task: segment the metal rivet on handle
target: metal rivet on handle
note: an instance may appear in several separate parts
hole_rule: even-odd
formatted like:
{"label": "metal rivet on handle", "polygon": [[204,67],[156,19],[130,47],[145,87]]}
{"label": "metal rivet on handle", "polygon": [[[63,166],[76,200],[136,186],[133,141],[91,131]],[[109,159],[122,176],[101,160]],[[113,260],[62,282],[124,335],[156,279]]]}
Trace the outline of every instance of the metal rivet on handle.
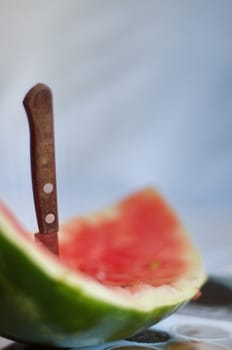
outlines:
{"label": "metal rivet on handle", "polygon": [[50,213],[46,215],[45,220],[47,224],[51,224],[54,223],[54,222],[56,218],[54,213]]}
{"label": "metal rivet on handle", "polygon": [[48,194],[52,193],[53,189],[54,188],[52,183],[46,183],[43,188],[43,191]]}

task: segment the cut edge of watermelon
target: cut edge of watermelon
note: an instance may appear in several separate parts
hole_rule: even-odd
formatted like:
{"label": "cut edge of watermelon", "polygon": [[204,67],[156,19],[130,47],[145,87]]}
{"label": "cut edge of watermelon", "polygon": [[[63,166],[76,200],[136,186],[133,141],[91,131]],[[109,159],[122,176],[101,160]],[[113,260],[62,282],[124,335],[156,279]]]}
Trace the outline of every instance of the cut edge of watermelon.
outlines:
{"label": "cut edge of watermelon", "polygon": [[171,285],[163,285],[158,287],[154,287],[144,284],[132,291],[122,287],[112,287],[106,286],[86,275],[82,273],[78,273],[66,267],[45,248],[35,245],[34,240],[32,235],[24,232],[11,213],[5,207],[1,202],[0,204],[0,234],[21,252],[26,260],[36,268],[41,271],[57,284],[63,284],[77,291],[77,296],[80,291],[88,297],[122,308],[136,310],[142,312],[149,312],[156,308],[171,305],[177,305],[189,300],[195,295],[206,280],[206,274],[199,256],[193,247],[188,249],[188,253],[191,264],[187,274]]}

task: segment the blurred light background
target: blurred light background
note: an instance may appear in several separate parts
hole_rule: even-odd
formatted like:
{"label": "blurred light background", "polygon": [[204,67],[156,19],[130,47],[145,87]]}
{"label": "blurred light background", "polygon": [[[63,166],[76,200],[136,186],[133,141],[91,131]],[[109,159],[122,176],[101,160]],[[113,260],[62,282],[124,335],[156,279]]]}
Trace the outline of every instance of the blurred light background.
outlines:
{"label": "blurred light background", "polygon": [[0,5],[0,176],[0,197],[16,214],[22,223],[30,230],[37,230],[31,187],[29,151],[29,136],[27,120],[22,104],[23,97],[34,84],[42,82],[50,86],[54,94],[57,168],[60,220],[105,206],[128,193],[148,185],[154,185],[162,192],[180,216],[202,252],[208,269],[213,272],[227,268],[231,264],[232,228],[232,39],[232,2],[224,0],[72,0],[1,0]]}

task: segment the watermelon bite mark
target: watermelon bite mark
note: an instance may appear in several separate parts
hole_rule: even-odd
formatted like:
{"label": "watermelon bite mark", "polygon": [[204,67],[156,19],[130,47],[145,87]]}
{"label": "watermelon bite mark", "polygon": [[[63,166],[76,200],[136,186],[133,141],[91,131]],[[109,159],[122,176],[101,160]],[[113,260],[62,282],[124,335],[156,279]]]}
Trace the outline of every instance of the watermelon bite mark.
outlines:
{"label": "watermelon bite mark", "polygon": [[74,270],[82,272],[92,277],[105,285],[113,286],[132,287],[142,284],[146,284],[157,287],[165,284],[170,285],[179,277],[185,273],[188,267],[185,257],[186,243],[181,239],[180,228],[180,224],[176,217],[167,207],[163,200],[158,196],[150,195],[154,192],[149,191],[137,194],[124,201],[118,205],[116,213],[112,218],[106,219],[100,217],[98,221],[92,222],[82,219],[73,220],[66,228],[69,239],[61,242],[60,247],[60,257],[64,264]]}

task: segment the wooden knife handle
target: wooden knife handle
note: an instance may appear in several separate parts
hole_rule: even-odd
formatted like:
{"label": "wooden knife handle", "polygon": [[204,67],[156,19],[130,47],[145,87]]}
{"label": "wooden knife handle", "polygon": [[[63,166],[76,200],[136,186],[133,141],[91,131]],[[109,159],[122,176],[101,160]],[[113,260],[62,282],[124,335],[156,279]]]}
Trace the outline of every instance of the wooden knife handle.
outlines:
{"label": "wooden knife handle", "polygon": [[23,102],[28,118],[30,131],[30,145],[31,161],[32,183],[36,214],[40,233],[58,233],[57,191],[56,186],[55,159],[54,135],[53,118],[52,93],[46,85],[41,84],[37,84],[26,95]]}

